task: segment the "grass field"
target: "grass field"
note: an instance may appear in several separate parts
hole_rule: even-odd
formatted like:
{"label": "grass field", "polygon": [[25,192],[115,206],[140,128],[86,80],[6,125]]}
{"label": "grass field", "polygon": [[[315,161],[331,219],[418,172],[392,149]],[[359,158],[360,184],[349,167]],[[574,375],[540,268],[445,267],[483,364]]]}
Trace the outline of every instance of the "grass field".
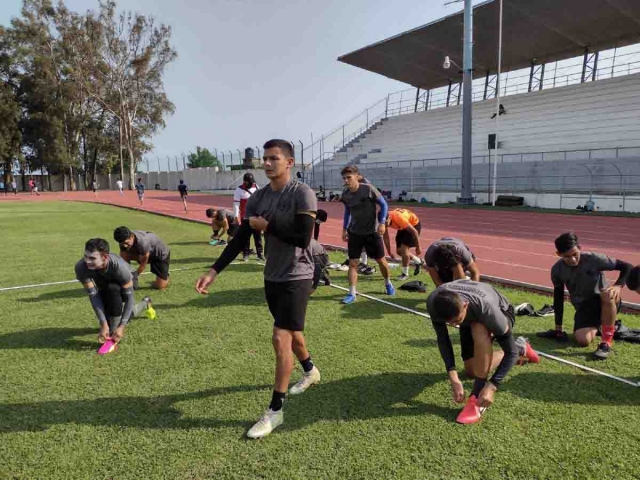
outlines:
{"label": "grass field", "polygon": [[[88,238],[100,236],[111,240],[114,227],[124,225],[156,232],[172,246],[172,281],[167,292],[150,292],[151,276],[143,276],[136,297],[152,294],[159,320],[133,320],[117,353],[103,357],[96,355],[97,322],[81,287],[78,283],[0,293],[0,478],[117,479],[271,478],[275,479],[358,478],[536,479],[541,478],[629,479],[640,477],[640,390],[551,361],[514,368],[479,425],[461,426],[454,422],[461,406],[453,404],[432,329],[425,319],[363,298],[348,308],[338,303],[344,292],[321,286],[309,303],[306,333],[311,353],[324,378],[321,384],[285,403],[285,424],[262,441],[249,441],[243,436],[269,402],[275,362],[270,341],[272,322],[263,299],[261,267],[253,262],[232,264],[220,277],[208,297],[197,296],[193,282],[221,251],[206,244],[209,227],[113,207],[61,203],[0,205],[3,244],[0,253],[0,287],[68,280]],[[640,381],[640,346],[616,343],[614,357],[595,365],[587,359],[596,347],[582,348],[536,339],[534,332],[551,327],[553,318],[540,319],[518,318],[515,331],[531,338],[534,347],[624,377]],[[503,290],[514,304],[529,301],[539,308],[551,299],[526,292]],[[424,312],[426,296],[401,292],[394,301]],[[376,276],[361,279],[360,290],[375,295],[382,291],[382,280]],[[621,314],[624,324],[640,327],[640,318]],[[345,274],[331,274],[338,284],[346,284]],[[566,325],[570,328],[573,310],[568,306]],[[458,352],[457,333],[452,333],[454,348]]]}

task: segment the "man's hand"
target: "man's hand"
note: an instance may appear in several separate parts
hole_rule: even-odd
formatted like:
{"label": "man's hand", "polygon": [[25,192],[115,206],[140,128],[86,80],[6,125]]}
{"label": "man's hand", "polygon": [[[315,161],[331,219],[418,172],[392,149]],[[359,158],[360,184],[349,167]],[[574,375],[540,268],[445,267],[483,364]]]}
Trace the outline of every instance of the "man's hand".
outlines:
{"label": "man's hand", "polygon": [[621,298],[622,286],[618,285],[614,285],[612,286],[607,288],[603,291],[609,294],[609,298],[616,304],[620,303]]}
{"label": "man's hand", "polygon": [[115,331],[111,337],[111,340],[117,343],[121,340],[124,334],[125,326],[121,324]]}
{"label": "man's hand", "polygon": [[252,229],[256,230],[261,232],[266,230],[268,226],[269,222],[262,217],[254,216],[249,218],[249,222]]}
{"label": "man's hand", "polygon": [[102,322],[100,328],[99,334],[98,337],[98,341],[101,343],[105,343],[109,338],[109,326],[107,322]]}
{"label": "man's hand", "polygon": [[422,254],[422,250],[418,244],[415,249],[416,254],[417,256],[421,256]]}
{"label": "man's hand", "polygon": [[200,277],[197,281],[195,288],[198,293],[204,294],[208,294],[208,288],[215,280],[217,276],[217,271],[210,269],[209,273]]}
{"label": "man's hand", "polygon": [[465,398],[464,388],[461,382],[459,381],[451,381],[451,388],[453,400],[456,403],[463,403]]}
{"label": "man's hand", "polygon": [[377,230],[378,234],[382,236],[385,232],[386,230],[386,226],[384,223],[380,223]]}
{"label": "man's hand", "polygon": [[487,382],[482,390],[479,395],[477,401],[477,406],[480,408],[486,408],[492,405],[494,401],[494,396],[496,388],[491,382]]}
{"label": "man's hand", "polygon": [[344,229],[342,235],[342,240],[346,242],[346,240],[347,242],[349,237],[348,232],[346,229]]}

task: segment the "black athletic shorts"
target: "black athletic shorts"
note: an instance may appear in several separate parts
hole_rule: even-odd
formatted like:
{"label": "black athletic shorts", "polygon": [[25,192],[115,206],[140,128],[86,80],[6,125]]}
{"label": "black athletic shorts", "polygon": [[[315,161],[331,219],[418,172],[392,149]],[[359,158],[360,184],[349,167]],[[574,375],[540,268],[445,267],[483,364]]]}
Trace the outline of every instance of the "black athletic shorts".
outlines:
{"label": "black athletic shorts", "polygon": [[166,259],[162,260],[155,258],[150,260],[150,269],[153,274],[160,278],[164,280],[168,280],[169,276],[170,256],[169,254]]}
{"label": "black athletic shorts", "polygon": [[236,236],[239,229],[240,225],[236,223],[232,223],[234,224],[229,224],[229,229],[228,227],[227,235],[232,238]]}
{"label": "black athletic shorts", "polygon": [[[470,325],[461,325],[459,330],[461,349],[461,355],[464,362],[474,357],[474,342],[472,337],[472,333]],[[515,324],[515,312],[513,306],[509,305],[508,311],[503,311],[503,314],[509,319],[512,330]]]}
{"label": "black athletic shorts", "polygon": [[[595,295],[585,300],[577,306],[575,306],[574,326],[573,331],[583,328],[599,328],[601,324],[601,314],[602,306],[600,296]],[[621,306],[619,303],[617,309],[619,312]]]}
{"label": "black athletic shorts", "polygon": [[[418,246],[412,233],[406,229],[398,230],[395,239],[396,244],[396,248],[398,248],[402,245],[405,245],[411,248],[414,248]],[[421,225],[420,222],[414,227],[417,231],[419,235],[421,231]]]}
{"label": "black athletic shorts", "polygon": [[305,318],[308,301],[311,292],[313,280],[298,280],[286,282],[270,282],[265,280],[265,296],[270,311],[274,319],[274,326],[283,329],[293,331],[303,331],[305,324]]}
{"label": "black athletic shorts", "polygon": [[363,250],[363,249],[371,259],[378,260],[384,258],[385,254],[384,245],[382,237],[376,233],[367,235],[361,235],[349,233],[348,242],[348,255],[349,259],[359,259]]}

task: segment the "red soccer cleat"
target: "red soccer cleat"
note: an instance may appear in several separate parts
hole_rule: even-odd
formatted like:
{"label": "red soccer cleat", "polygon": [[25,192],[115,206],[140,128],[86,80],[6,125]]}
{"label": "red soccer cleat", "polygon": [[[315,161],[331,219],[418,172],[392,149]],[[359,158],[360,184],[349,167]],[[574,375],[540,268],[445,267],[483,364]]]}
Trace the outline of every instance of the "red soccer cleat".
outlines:
{"label": "red soccer cleat", "polygon": [[520,357],[523,357],[527,359],[529,363],[539,363],[540,359],[537,353],[533,349],[530,344],[527,338],[521,336],[516,339],[516,344],[519,349]]}
{"label": "red soccer cleat", "polygon": [[462,424],[474,424],[480,421],[482,414],[485,409],[477,406],[477,397],[473,395],[469,397],[469,398],[465,406],[457,417],[456,422]]}

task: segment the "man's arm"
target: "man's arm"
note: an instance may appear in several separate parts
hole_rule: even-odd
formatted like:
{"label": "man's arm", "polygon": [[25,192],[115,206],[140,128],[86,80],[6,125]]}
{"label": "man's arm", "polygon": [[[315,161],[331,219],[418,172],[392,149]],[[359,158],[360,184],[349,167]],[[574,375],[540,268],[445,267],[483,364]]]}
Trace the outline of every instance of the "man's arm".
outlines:
{"label": "man's arm", "polygon": [[616,260],[615,264],[614,269],[620,272],[619,278],[616,281],[614,285],[617,286],[624,286],[627,278],[633,267],[632,265],[628,263],[621,260]]}
{"label": "man's arm", "polygon": [[417,255],[421,255],[422,251],[420,247],[420,243],[419,232],[412,225],[408,224],[406,228],[412,235],[414,239],[416,246],[416,253]]}
{"label": "man's arm", "polygon": [[389,233],[389,229],[386,229],[383,236],[383,240],[388,254],[391,258],[396,258],[391,250],[390,239]]}
{"label": "man's arm", "polygon": [[450,338],[448,332],[446,324],[433,323],[433,327],[436,333],[438,347],[442,358],[444,362],[447,373],[455,370],[455,358]]}
{"label": "man's arm", "polygon": [[139,256],[139,265],[136,271],[137,274],[140,275],[144,272],[148,263],[150,255],[150,251],[145,253]]}
{"label": "man's arm", "polygon": [[472,260],[467,267],[467,269],[471,275],[471,280],[478,282],[480,281],[480,272],[476,262]]}
{"label": "man's arm", "polygon": [[349,226],[351,219],[350,207],[345,204],[344,203],[343,223],[343,230],[347,230]]}
{"label": "man's arm", "polygon": [[311,241],[312,236],[315,223],[315,212],[308,211],[300,212],[295,215],[294,225],[293,229],[284,227],[278,224],[275,216],[268,224],[265,232],[272,234],[280,240],[287,243],[303,249],[308,247]]}
{"label": "man's arm", "polygon": [[220,232],[219,236],[220,238],[224,236],[228,232],[229,228],[229,224],[227,218],[225,218],[222,223],[221,231]]}
{"label": "man's arm", "polygon": [[95,283],[90,279],[86,279],[88,280],[81,281],[89,298],[90,302],[98,320],[101,325],[107,321],[102,300],[97,289],[96,290]]}
{"label": "man's arm", "polygon": [[235,237],[227,245],[220,256],[211,267],[215,275],[220,273],[235,259],[242,250],[246,242],[250,237],[252,233],[252,230],[249,224],[249,219],[244,219]]}
{"label": "man's arm", "polygon": [[126,326],[129,322],[132,315],[135,303],[133,284],[134,282],[130,281],[121,286],[124,299],[124,303],[121,324]]}
{"label": "man's arm", "polygon": [[379,211],[378,212],[378,221],[379,223],[384,225],[386,224],[386,220],[388,213],[388,205],[386,201],[382,195],[378,193],[378,196],[376,200],[376,202],[380,207]]}
{"label": "man's arm", "polygon": [[564,308],[564,285],[554,286],[554,298],[553,305],[554,309],[555,325],[556,331],[562,331]]}

